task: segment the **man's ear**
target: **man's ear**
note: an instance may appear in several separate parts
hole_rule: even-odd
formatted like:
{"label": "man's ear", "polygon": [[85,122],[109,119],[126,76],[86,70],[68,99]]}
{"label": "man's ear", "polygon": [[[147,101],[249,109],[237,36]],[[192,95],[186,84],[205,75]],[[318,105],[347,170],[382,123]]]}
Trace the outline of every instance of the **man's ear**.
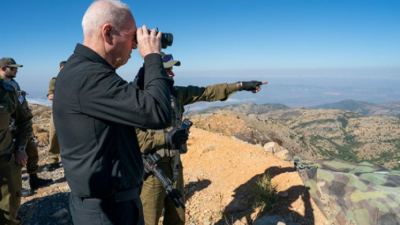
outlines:
{"label": "man's ear", "polygon": [[0,70],[5,71],[6,67],[2,67],[4,66],[0,67]]}
{"label": "man's ear", "polygon": [[113,43],[112,42],[112,31],[113,29],[111,25],[109,24],[105,24],[102,28],[102,35],[104,40],[109,44]]}

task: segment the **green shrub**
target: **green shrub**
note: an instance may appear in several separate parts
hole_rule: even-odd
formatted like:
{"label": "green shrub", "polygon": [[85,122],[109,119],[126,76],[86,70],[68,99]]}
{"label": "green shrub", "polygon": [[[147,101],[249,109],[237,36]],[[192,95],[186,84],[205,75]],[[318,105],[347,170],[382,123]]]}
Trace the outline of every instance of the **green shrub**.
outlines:
{"label": "green shrub", "polygon": [[266,210],[271,209],[278,199],[276,187],[276,185],[273,185],[271,181],[271,176],[268,174],[264,174],[263,176],[258,178],[256,182],[256,186],[251,190],[254,198],[253,207],[256,208],[261,207],[261,210]]}

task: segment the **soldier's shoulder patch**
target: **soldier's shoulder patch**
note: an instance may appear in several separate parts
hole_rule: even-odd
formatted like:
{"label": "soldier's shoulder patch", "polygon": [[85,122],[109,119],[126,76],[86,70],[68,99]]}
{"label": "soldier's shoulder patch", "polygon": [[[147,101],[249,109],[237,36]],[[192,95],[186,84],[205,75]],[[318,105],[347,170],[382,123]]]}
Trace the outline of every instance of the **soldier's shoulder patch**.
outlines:
{"label": "soldier's shoulder patch", "polygon": [[12,92],[17,90],[15,86],[8,82],[2,82],[2,86],[3,86],[5,90],[10,91]]}
{"label": "soldier's shoulder patch", "polygon": [[23,103],[25,99],[24,98],[22,95],[22,94],[20,91],[18,98],[18,99],[21,105]]}

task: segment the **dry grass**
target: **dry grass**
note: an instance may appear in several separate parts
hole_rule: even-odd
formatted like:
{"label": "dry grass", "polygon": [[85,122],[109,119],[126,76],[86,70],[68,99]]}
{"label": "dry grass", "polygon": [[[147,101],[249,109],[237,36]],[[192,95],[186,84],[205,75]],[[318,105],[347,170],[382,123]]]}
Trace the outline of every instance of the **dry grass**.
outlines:
{"label": "dry grass", "polygon": [[256,186],[251,190],[254,198],[253,207],[254,208],[262,207],[261,208],[261,210],[266,210],[271,209],[278,199],[276,187],[278,186],[272,184],[271,180],[271,176],[269,174],[265,174],[260,178],[258,178],[256,182]]}

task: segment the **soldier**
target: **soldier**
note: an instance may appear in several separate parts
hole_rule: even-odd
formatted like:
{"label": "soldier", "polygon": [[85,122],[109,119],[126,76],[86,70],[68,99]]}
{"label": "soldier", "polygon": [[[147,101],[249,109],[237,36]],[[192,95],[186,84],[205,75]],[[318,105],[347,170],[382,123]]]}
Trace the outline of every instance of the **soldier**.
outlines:
{"label": "soldier", "polygon": [[[38,160],[39,162],[38,150],[34,138],[34,133],[31,137],[27,142],[25,151],[28,157],[27,164],[27,171],[29,175],[29,182],[31,189],[27,189],[23,188],[21,189],[22,197],[26,197],[32,195],[36,189],[37,189],[41,186],[49,185],[52,181],[51,179],[42,179],[37,176],[37,174],[39,171]],[[9,81],[15,83],[17,90],[21,92],[22,96],[25,98],[26,96],[26,92],[21,90],[18,84],[14,79],[16,77],[16,73],[14,74],[8,74],[4,79]],[[10,128],[14,138],[14,132],[16,129],[14,118],[10,118]]]}
{"label": "soldier", "polygon": [[[16,75],[18,68],[23,66],[18,64],[11,58],[2,58],[0,61],[0,196],[0,224],[22,224],[18,212],[21,202],[21,191],[22,185],[21,168],[27,165],[27,155],[25,151],[26,142],[31,138],[32,132],[32,125],[31,121],[32,115],[29,109],[27,102],[15,83],[10,81]],[[15,142],[9,128],[10,117],[15,118],[15,124],[17,128],[14,136]]]}
{"label": "soldier", "polygon": [[[224,101],[231,95],[241,90],[257,92],[261,90],[260,86],[268,82],[252,81],[249,82],[240,82],[229,84],[220,84],[204,87],[189,86],[185,87],[175,86],[171,93],[172,105],[174,108],[174,120],[171,127],[163,130],[150,130],[136,129],[138,138],[142,153],[158,153],[162,158],[158,165],[169,178],[177,185],[174,187],[184,194],[183,172],[181,162],[175,163],[175,150],[171,149],[171,145],[180,146],[188,140],[188,134],[184,131],[176,128],[177,120],[181,120],[184,110],[183,106],[197,102],[202,101],[212,102],[217,100]],[[181,208],[176,208],[173,202],[167,196],[163,186],[154,175],[150,175],[144,182],[141,194],[145,224],[148,225],[157,225],[164,207],[164,214],[163,225],[169,224],[174,225],[185,224],[185,211]],[[180,66],[181,62],[173,59],[172,55],[162,53],[164,67],[169,77],[173,78],[175,75],[173,72],[173,66]],[[141,78],[137,76],[133,83],[141,87]]]}
{"label": "soldier", "polygon": [[[50,146],[47,158],[47,160],[49,164],[44,167],[43,170],[46,171],[53,171],[58,168],[60,167],[59,159],[60,149],[60,148],[53,119],[53,113],[52,113],[50,121],[49,133]],[[47,91],[47,96],[49,100],[53,101],[54,95],[54,91],[56,79],[56,77],[54,77],[50,80],[49,84],[48,93]],[[61,61],[59,70],[60,72],[66,63],[66,61]]]}

